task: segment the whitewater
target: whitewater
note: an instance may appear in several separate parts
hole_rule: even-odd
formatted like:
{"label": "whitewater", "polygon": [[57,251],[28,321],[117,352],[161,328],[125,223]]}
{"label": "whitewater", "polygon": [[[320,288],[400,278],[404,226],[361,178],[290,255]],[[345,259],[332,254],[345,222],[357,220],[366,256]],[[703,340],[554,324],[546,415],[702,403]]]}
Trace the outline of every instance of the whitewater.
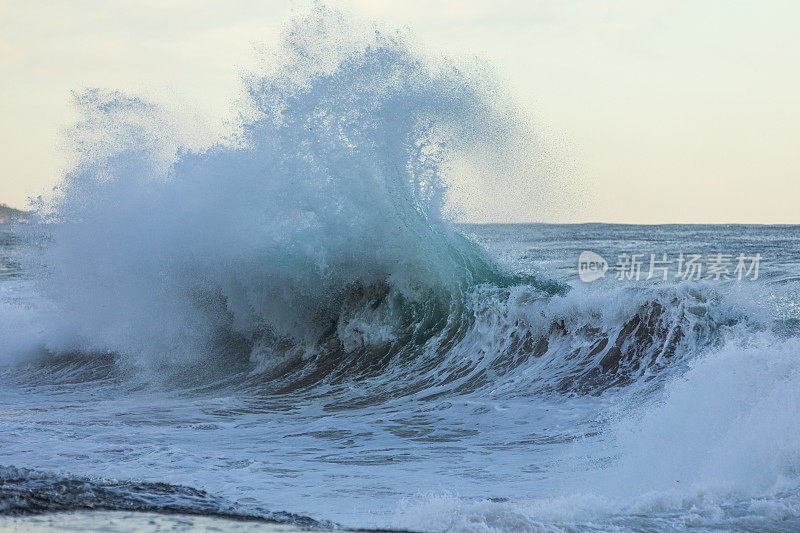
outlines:
{"label": "whitewater", "polygon": [[[515,166],[528,164],[531,130],[489,72],[418,54],[404,33],[362,28],[341,14],[318,8],[285,24],[280,48],[269,55],[262,69],[245,76],[233,132],[204,143],[174,113],[142,97],[99,88],[75,93],[81,119],[68,134],[76,162],[55,190],[38,199],[31,221],[0,224],[0,527],[44,526],[57,515],[73,526],[128,531],[160,516],[165,528],[252,527],[383,529],[410,531],[795,531],[800,523],[800,227],[786,226],[463,224],[449,207],[451,175],[468,163],[487,180],[509,180]],[[761,275],[755,280],[616,279],[612,271],[592,284],[579,281],[577,258],[586,249],[611,260],[622,254],[761,254]]]}

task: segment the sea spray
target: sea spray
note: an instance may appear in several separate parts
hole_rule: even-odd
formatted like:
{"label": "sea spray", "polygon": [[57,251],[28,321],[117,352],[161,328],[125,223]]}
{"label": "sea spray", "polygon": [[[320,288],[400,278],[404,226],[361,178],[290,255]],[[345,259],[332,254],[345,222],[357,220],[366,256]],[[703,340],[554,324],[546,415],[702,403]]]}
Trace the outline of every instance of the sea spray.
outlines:
{"label": "sea spray", "polygon": [[[484,78],[447,64],[431,65],[414,55],[401,34],[376,32],[361,33],[342,16],[321,7],[292,21],[284,32],[282,46],[269,69],[246,78],[247,100],[234,136],[201,150],[183,147],[167,111],[138,97],[94,89],[76,96],[84,118],[73,132],[79,160],[41,210],[53,224],[51,245],[46,246],[41,291],[76,323],[86,350],[109,351],[163,361],[201,358],[213,351],[222,337],[260,345],[281,339],[312,345],[333,328],[348,335],[341,343],[347,347],[416,336],[419,342],[436,333],[453,313],[459,313],[469,287],[485,282],[507,284],[512,281],[480,249],[457,233],[443,217],[448,165],[461,154],[501,147],[517,129]],[[342,310],[360,293],[374,309],[374,319],[357,310],[360,327],[349,326]]]}

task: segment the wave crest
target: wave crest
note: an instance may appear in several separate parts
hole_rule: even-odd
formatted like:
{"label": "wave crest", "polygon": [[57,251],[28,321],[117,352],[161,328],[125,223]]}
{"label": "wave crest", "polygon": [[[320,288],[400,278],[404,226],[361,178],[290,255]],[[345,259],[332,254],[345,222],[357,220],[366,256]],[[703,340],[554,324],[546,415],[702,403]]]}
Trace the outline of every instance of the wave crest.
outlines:
{"label": "wave crest", "polygon": [[[76,98],[85,117],[72,133],[80,160],[39,214],[55,222],[44,257],[46,273],[39,287],[75,324],[83,341],[80,350],[109,351],[162,362],[204,358],[223,338],[258,346],[287,339],[296,344],[313,345],[335,328],[345,348],[411,337],[422,343],[463,306],[468,287],[487,282],[505,286],[518,279],[503,273],[483,251],[452,228],[443,213],[447,188],[445,175],[454,158],[481,146],[500,147],[515,128],[507,113],[492,103],[491,81],[446,64],[434,66],[418,58],[400,35],[374,31],[364,34],[342,17],[320,8],[288,25],[274,66],[246,79],[247,102],[233,137],[201,150],[185,147],[169,114],[154,104],[115,92],[87,91]],[[372,292],[370,312],[348,310],[363,291]],[[367,336],[358,320],[377,320]],[[557,284],[542,282],[549,291],[562,290]]]}

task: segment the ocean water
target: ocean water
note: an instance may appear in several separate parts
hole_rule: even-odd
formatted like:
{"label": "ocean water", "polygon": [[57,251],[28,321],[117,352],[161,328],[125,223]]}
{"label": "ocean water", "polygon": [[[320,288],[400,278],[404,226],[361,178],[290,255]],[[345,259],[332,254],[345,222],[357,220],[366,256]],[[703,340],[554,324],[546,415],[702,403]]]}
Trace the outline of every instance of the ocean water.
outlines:
{"label": "ocean water", "polygon": [[[502,173],[526,157],[516,153],[529,133],[504,103],[488,74],[425,61],[397,33],[357,32],[342,15],[318,8],[287,23],[282,47],[262,70],[246,78],[235,133],[199,147],[166,110],[135,96],[92,89],[76,96],[83,117],[70,134],[77,160],[55,191],[40,200],[30,222],[0,225],[0,527],[133,530],[231,527],[387,529],[421,531],[794,531],[800,524],[800,226],[469,225],[452,222],[447,185],[458,160]],[[608,261],[604,278],[580,281],[579,256],[589,250]],[[696,280],[679,275],[679,259],[697,254],[704,270]],[[649,274],[651,256],[671,261],[666,276]],[[624,258],[634,254],[643,262],[640,276],[626,275]],[[736,271],[739,256],[758,259],[759,271]]]}
{"label": "ocean water", "polygon": [[[377,347],[325,348],[266,368],[240,345],[222,347],[214,362],[192,361],[156,369],[125,364],[120,354],[74,349],[58,353],[46,346],[52,326],[39,326],[33,317],[39,307],[33,281],[16,259],[22,245],[13,228],[3,227],[3,307],[5,343],[14,338],[34,349],[36,335],[46,344],[5,364],[0,379],[2,428],[0,501],[5,514],[94,508],[273,518],[282,521],[351,527],[444,531],[740,529],[791,530],[800,527],[800,312],[797,305],[798,227],[738,226],[490,225],[457,228],[514,271],[539,270],[570,289],[551,295],[529,284],[480,284],[466,291],[461,329],[438,331],[425,341],[391,340]],[[605,279],[586,285],[577,276],[577,255],[589,246],[608,255],[630,251],[763,254],[758,281],[618,281],[610,270]],[[612,365],[602,361],[616,345],[620,356]],[[226,367],[225,357],[243,359]],[[372,326],[359,317],[359,328]]]}

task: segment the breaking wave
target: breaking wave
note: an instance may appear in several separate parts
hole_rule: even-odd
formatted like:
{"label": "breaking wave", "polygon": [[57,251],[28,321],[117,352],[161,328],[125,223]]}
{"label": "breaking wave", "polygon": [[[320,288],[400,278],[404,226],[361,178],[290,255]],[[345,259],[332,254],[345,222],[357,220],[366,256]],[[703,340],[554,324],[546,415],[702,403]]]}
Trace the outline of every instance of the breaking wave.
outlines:
{"label": "breaking wave", "polygon": [[[486,179],[496,179],[527,160],[515,151],[532,134],[503,99],[503,88],[483,71],[420,59],[404,35],[362,28],[320,6],[286,26],[280,51],[258,72],[244,79],[244,100],[230,136],[201,146],[166,109],[140,98],[112,91],[88,90],[75,96],[83,117],[71,134],[78,161],[52,195],[40,201],[34,223],[23,225],[4,246],[16,248],[13,264],[0,265],[4,289],[26,297],[0,299],[0,348],[6,363],[26,362],[12,372],[0,367],[4,383],[27,386],[121,381],[136,390],[168,384],[192,391],[324,397],[326,410],[363,408],[397,400],[434,400],[461,395],[494,401],[536,396],[536,400],[614,399],[629,418],[602,412],[610,449],[585,453],[610,463],[583,487],[591,495],[527,501],[466,501],[445,495],[407,504],[397,521],[407,528],[511,530],[580,524],[588,530],[597,516],[622,529],[679,528],[689,522],[734,527],[778,519],[797,525],[800,445],[797,437],[799,320],[767,308],[769,299],[721,284],[650,284],[633,287],[572,288],[541,273],[524,273],[499,263],[459,229],[447,207],[449,178],[464,163],[491,170]],[[96,508],[241,516],[240,510],[203,492],[170,485],[65,477],[9,467],[0,469],[0,514]],[[580,420],[579,427],[556,437],[526,434],[515,442],[520,448],[591,439],[595,421]],[[300,516],[261,514],[256,516],[308,527],[325,525]],[[507,415],[505,428],[516,439],[522,421]],[[494,416],[483,405],[470,416]],[[505,446],[497,441],[480,452]]]}
{"label": "breaking wave", "polygon": [[42,271],[36,288],[68,318],[75,331],[73,346],[56,347],[61,351],[114,352],[137,364],[168,365],[202,360],[227,347],[246,348],[251,362],[267,365],[292,353],[324,351],[333,341],[343,354],[363,349],[382,354],[409,343],[420,345],[448,330],[452,336],[469,326],[468,291],[484,282],[500,288],[524,282],[550,295],[565,289],[545,278],[513,275],[496,266],[483,250],[455,230],[444,215],[447,169],[456,158],[511,157],[500,148],[520,130],[506,110],[497,106],[488,80],[445,63],[430,66],[414,55],[400,35],[373,32],[360,38],[356,28],[322,7],[286,30],[277,66],[246,78],[247,98],[234,135],[206,148],[187,148],[169,114],[152,103],[116,92],[89,90],[75,97],[84,117],[71,134],[79,160],[51,197],[41,201],[39,219],[51,223],[42,254],[34,257]]}
{"label": "breaking wave", "polygon": [[190,387],[221,379],[277,393],[381,375],[382,379],[365,382],[363,394],[419,394],[431,397],[446,391],[473,391],[482,387],[528,393],[590,393],[656,376],[659,369],[721,341],[728,329],[747,321],[738,307],[704,286],[593,294],[573,290],[540,274],[519,274],[496,263],[479,245],[462,235],[446,213],[448,174],[456,161],[487,161],[499,170],[520,159],[514,150],[520,136],[532,135],[503,102],[499,85],[484,73],[420,59],[402,34],[366,31],[336,13],[321,7],[287,25],[280,50],[261,71],[245,78],[245,100],[232,135],[209,146],[196,147],[166,110],[141,98],[93,89],[75,96],[83,117],[70,136],[79,159],[55,192],[39,204],[38,224],[31,225],[28,269],[34,273],[33,289],[44,298],[42,319],[29,309],[8,315],[9,328],[27,332],[24,339],[15,334],[7,352],[36,344],[35,328],[20,326],[39,319],[48,333],[41,346],[68,359],[76,354],[111,355],[121,368],[153,367]]}

